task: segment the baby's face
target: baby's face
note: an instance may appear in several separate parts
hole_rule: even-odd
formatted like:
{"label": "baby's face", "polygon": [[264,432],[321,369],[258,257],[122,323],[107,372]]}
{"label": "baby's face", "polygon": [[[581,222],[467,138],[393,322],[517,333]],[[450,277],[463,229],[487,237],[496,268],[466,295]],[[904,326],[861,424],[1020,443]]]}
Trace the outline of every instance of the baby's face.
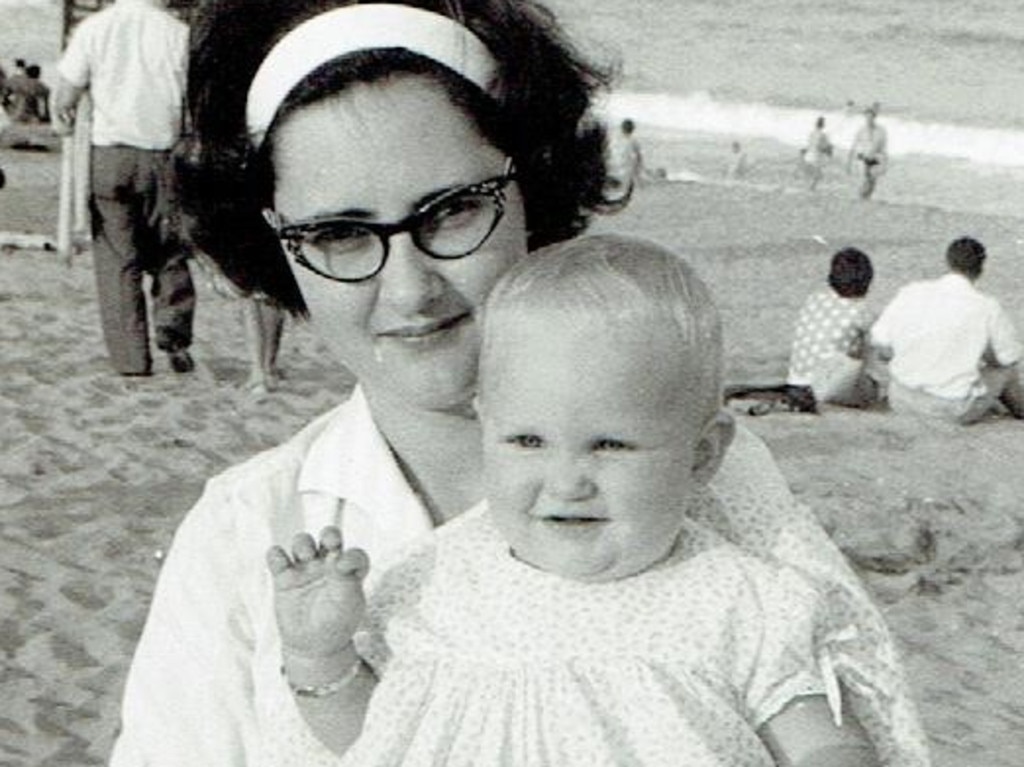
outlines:
{"label": "baby's face", "polygon": [[610,581],[643,571],[664,558],[671,550],[679,534],[687,502],[700,480],[694,470],[706,417],[687,393],[689,379],[679,346],[669,333],[616,328],[601,322],[573,329],[542,313],[504,323],[497,329],[496,352],[482,370],[481,409],[489,502],[494,519],[517,558],[543,570],[580,581]]}

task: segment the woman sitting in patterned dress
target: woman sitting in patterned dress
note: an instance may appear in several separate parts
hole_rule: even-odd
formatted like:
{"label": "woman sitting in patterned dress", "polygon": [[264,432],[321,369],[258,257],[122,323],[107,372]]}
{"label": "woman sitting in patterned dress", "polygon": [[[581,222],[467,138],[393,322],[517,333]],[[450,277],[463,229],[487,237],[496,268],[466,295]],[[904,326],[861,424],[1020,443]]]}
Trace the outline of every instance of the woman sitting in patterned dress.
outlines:
{"label": "woman sitting in patterned dress", "polygon": [[828,280],[830,289],[816,292],[807,298],[797,319],[787,380],[788,385],[811,387],[816,401],[862,408],[878,399],[879,386],[867,370],[870,357],[869,335],[874,316],[868,307],[865,298],[873,278],[873,269],[869,256],[855,248],[849,247],[836,252],[832,258]]}

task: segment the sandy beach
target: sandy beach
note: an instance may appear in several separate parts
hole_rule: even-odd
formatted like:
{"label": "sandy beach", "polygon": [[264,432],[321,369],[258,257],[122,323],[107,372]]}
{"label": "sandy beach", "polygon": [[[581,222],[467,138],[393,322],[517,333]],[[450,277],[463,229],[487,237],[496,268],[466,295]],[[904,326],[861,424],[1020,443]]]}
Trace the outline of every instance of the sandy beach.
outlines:
{"label": "sandy beach", "polygon": [[[0,433],[0,650],[3,654],[0,766],[104,764],[116,728],[121,686],[160,565],[175,528],[208,476],[280,441],[346,395],[351,378],[327,358],[307,325],[288,323],[280,361],[288,377],[280,391],[256,398],[241,387],[248,373],[239,302],[215,292],[200,270],[194,374],[178,377],[159,356],[154,378],[128,381],[110,373],[100,336],[90,256],[86,249],[67,265],[51,251],[19,248],[0,252],[0,416],[5,427]],[[938,426],[884,412],[825,411],[820,415],[771,414],[755,418],[736,408],[737,418],[766,440],[800,500],[809,505],[860,567],[901,643],[938,767],[1018,767],[1024,748],[1024,520],[1023,425],[996,419],[967,429]],[[783,377],[793,319],[804,296],[822,284],[828,257],[843,244],[868,251],[877,271],[871,300],[881,306],[903,282],[940,273],[945,243],[969,233],[987,244],[991,256],[981,285],[998,297],[1024,331],[1024,227],[1022,221],[857,201],[845,187],[820,195],[738,186],[663,183],[640,189],[631,208],[594,226],[640,233],[683,250],[709,282],[725,314],[729,381],[773,381]],[[0,230],[52,233],[58,155],[0,150],[9,185],[0,194]]]}

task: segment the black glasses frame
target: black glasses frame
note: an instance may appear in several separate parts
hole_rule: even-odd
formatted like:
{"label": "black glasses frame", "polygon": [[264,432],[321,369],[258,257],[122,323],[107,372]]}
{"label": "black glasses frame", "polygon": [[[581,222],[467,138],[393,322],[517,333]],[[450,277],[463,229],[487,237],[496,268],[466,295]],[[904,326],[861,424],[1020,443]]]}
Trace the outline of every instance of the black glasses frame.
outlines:
{"label": "black glasses frame", "polygon": [[[390,239],[397,234],[408,232],[417,248],[429,257],[439,260],[457,260],[473,254],[484,245],[502,220],[505,208],[505,188],[515,177],[513,159],[508,157],[502,175],[450,189],[427,202],[398,222],[384,223],[330,215],[287,223],[272,209],[264,209],[264,216],[297,264],[326,279],[346,283],[364,282],[378,275],[386,265],[390,252]],[[324,271],[309,261],[302,252],[302,242],[308,234],[336,225],[352,225],[374,235],[380,240],[382,249],[379,264],[371,274],[355,278],[339,277]],[[439,254],[434,252],[423,242],[420,227],[446,202],[467,194],[483,194],[492,198],[496,205],[496,212],[491,226],[477,244],[463,252],[452,254]]]}

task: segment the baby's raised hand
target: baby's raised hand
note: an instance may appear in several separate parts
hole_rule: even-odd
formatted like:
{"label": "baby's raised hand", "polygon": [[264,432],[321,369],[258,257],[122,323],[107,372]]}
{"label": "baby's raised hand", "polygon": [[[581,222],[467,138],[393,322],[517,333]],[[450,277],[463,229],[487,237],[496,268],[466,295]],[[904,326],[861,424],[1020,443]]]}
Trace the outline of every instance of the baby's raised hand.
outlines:
{"label": "baby's raised hand", "polygon": [[361,583],[369,568],[368,558],[361,549],[344,549],[340,530],[336,527],[327,527],[322,531],[319,545],[306,533],[296,535],[293,540],[291,557],[280,545],[267,550],[267,563],[273,578],[275,593],[275,609],[286,665],[289,659],[311,663],[328,663],[346,650],[365,613],[365,597]]}

